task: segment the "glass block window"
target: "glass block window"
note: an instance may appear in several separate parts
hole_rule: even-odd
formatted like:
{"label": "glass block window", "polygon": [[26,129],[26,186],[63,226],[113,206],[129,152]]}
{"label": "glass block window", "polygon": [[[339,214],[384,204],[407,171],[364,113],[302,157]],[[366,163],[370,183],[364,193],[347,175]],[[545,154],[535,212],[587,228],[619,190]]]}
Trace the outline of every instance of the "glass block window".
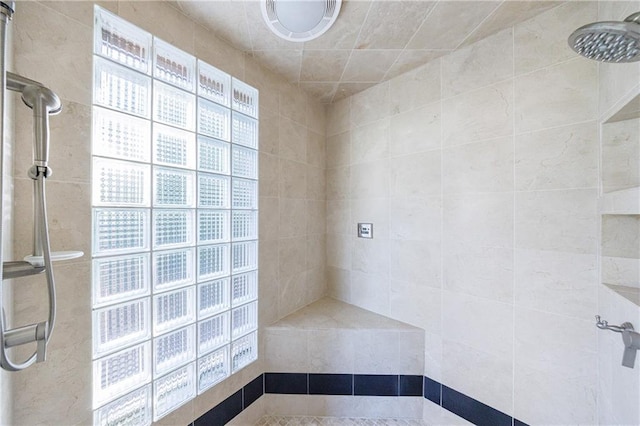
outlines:
{"label": "glass block window", "polygon": [[92,288],[93,324],[93,393],[94,425],[149,425],[257,359],[258,231],[258,90],[96,6],[95,10],[92,162],[93,256]]}

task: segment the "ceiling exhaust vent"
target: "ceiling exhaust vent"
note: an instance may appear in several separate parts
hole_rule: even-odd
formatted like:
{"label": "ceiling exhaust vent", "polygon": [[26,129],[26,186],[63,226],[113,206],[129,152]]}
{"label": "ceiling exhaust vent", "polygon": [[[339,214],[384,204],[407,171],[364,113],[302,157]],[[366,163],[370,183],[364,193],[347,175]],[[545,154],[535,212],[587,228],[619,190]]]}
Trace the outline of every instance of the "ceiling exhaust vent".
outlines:
{"label": "ceiling exhaust vent", "polygon": [[339,13],[342,0],[261,0],[261,8],[264,20],[273,33],[286,40],[296,42],[304,42],[317,38],[328,30],[334,23]]}

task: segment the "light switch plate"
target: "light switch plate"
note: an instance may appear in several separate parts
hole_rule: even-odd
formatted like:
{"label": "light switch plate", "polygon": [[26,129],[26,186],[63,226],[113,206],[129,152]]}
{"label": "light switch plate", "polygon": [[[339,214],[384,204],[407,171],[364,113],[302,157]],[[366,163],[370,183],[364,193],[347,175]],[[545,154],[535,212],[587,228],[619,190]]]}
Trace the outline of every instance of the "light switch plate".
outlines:
{"label": "light switch plate", "polygon": [[372,223],[358,223],[358,237],[363,238],[367,238],[372,239],[373,237],[373,227]]}

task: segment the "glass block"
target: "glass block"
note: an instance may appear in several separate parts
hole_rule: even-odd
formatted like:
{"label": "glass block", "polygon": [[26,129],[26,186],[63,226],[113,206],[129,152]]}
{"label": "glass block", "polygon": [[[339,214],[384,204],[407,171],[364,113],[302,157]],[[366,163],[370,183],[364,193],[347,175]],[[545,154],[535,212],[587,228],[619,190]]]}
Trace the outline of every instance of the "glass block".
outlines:
{"label": "glass block", "polygon": [[93,306],[96,307],[144,296],[150,294],[149,279],[149,257],[148,253],[143,253],[134,255],[94,259],[92,271],[93,277]]}
{"label": "glass block", "polygon": [[144,298],[93,311],[93,355],[94,359],[118,349],[150,338],[150,324],[149,319],[150,311],[148,298]]}
{"label": "glass block", "polygon": [[198,136],[198,170],[222,174],[229,174],[230,143],[212,139],[202,136]]}
{"label": "glass block", "polygon": [[220,245],[198,247],[198,282],[229,275],[229,246],[225,244]]}
{"label": "glass block", "polygon": [[154,296],[153,323],[153,332],[155,336],[165,332],[191,323],[195,321],[195,287],[187,287],[179,290]]}
{"label": "glass block", "polygon": [[149,210],[143,209],[93,209],[94,215],[94,221],[93,230],[94,234],[93,243],[93,249],[94,255],[113,254],[125,253],[135,251],[142,251],[148,249],[149,221]]}
{"label": "glass block", "polygon": [[198,323],[198,355],[201,356],[225,344],[229,343],[230,339],[229,318],[229,312],[224,313],[207,319]]}
{"label": "glass block", "polygon": [[193,133],[156,123],[153,127],[153,159],[154,163],[168,166],[188,168],[192,169],[195,168],[195,134]]}
{"label": "glass block", "polygon": [[162,291],[191,284],[195,281],[194,276],[194,272],[195,260],[193,247],[187,249],[157,252],[153,252],[153,263],[154,291]]}
{"label": "glass block", "polygon": [[258,238],[258,216],[256,211],[250,211],[234,210],[232,214],[232,237],[234,241],[240,241]]}
{"label": "glass block", "polygon": [[194,194],[195,176],[194,172],[187,171],[169,168],[154,167],[153,171],[154,177],[154,197],[153,202],[154,206],[169,207],[194,207]]}
{"label": "glass block", "polygon": [[232,185],[232,208],[245,209],[257,209],[258,205],[258,190],[257,181],[238,179],[234,178]]}
{"label": "glass block", "polygon": [[257,333],[255,332],[243,337],[233,342],[231,346],[231,354],[232,374],[236,372],[257,359],[258,352],[257,341]]}
{"label": "glass block", "polygon": [[258,90],[239,80],[233,77],[232,82],[233,91],[232,92],[232,107],[235,111],[239,111],[252,117],[258,118],[259,101],[258,98]]}
{"label": "glass block", "polygon": [[202,319],[228,309],[229,305],[229,277],[204,283],[198,285],[198,318]]}
{"label": "glass block", "polygon": [[257,299],[258,295],[257,280],[257,271],[253,271],[251,272],[239,275],[234,275],[232,278],[232,286],[231,290],[232,294],[232,306],[236,306]]}
{"label": "glass block", "polygon": [[230,137],[230,111],[226,108],[202,98],[198,98],[198,132],[204,135],[223,140],[229,141]]}
{"label": "glass block", "polygon": [[199,74],[198,89],[198,95],[209,99],[219,104],[229,107],[230,105],[230,99],[231,77],[227,74],[208,64],[199,60],[198,61],[198,70]]}
{"label": "glass block", "polygon": [[254,149],[258,149],[258,122],[255,120],[242,114],[234,112],[232,118],[232,137],[231,141],[235,144],[243,145]]}
{"label": "glass block", "polygon": [[229,376],[229,347],[226,346],[203,357],[198,360],[198,393],[200,394],[226,378]]}
{"label": "glass block", "polygon": [[93,175],[92,179],[93,205],[98,206],[120,206],[143,207],[149,206],[150,166],[137,163],[93,157]]}
{"label": "glass block", "polygon": [[154,422],[182,405],[196,396],[195,368],[195,364],[192,363],[154,381],[154,409]]}
{"label": "glass block", "polygon": [[232,339],[236,339],[239,337],[257,329],[257,302],[253,302],[239,307],[232,310],[231,315]]}
{"label": "glass block", "polygon": [[150,137],[150,124],[147,120],[93,106],[93,138],[92,149],[93,155],[103,156],[143,162],[148,162],[150,157],[149,153]]}
{"label": "glass block", "polygon": [[194,210],[174,210],[156,209],[153,213],[153,248],[166,248],[193,245],[194,241]]}
{"label": "glass block", "polygon": [[97,360],[93,362],[93,407],[96,408],[122,395],[147,383],[151,380],[151,350],[150,341],[144,343],[121,351]]}
{"label": "glass block", "polygon": [[195,92],[195,79],[196,59],[191,55],[155,37],[154,42],[154,77],[191,92]]}
{"label": "glass block", "polygon": [[94,412],[93,426],[150,426],[152,421],[151,410],[151,386],[147,385],[120,398]]}
{"label": "glass block", "polygon": [[95,13],[94,38],[94,53],[101,55],[119,63],[145,73],[149,73],[149,56],[152,38],[151,34],[144,31],[113,14],[96,6]]}
{"label": "glass block", "polygon": [[232,174],[235,176],[253,179],[258,179],[258,155],[257,151],[253,149],[249,149],[237,146],[234,145],[232,149]]}
{"label": "glass block", "polygon": [[150,111],[151,80],[149,77],[101,58],[95,56],[94,61],[94,103],[113,109],[149,119]]}
{"label": "glass block", "polygon": [[232,244],[232,269],[233,273],[242,272],[252,270],[257,268],[257,241],[247,241],[249,242],[236,243]]}
{"label": "glass block", "polygon": [[181,128],[190,131],[194,131],[195,127],[195,95],[189,93],[158,81],[154,81],[154,112],[153,117],[155,121]]}
{"label": "glass block", "polygon": [[198,243],[219,243],[229,241],[229,210],[203,210],[201,208],[198,212]]}
{"label": "glass block", "polygon": [[190,326],[167,334],[154,339],[153,344],[154,350],[153,363],[154,377],[157,377],[185,364],[194,360],[196,355],[196,334],[195,323]]}
{"label": "glass block", "polygon": [[198,175],[198,207],[205,208],[228,208],[229,204],[229,187],[230,185],[229,178],[230,177],[200,173]]}

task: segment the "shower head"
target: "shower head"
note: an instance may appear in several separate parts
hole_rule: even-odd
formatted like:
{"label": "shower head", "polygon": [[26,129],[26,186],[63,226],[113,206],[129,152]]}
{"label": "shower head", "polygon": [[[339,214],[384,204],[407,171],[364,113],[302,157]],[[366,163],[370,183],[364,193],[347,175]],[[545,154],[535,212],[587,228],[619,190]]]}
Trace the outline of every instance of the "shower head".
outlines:
{"label": "shower head", "polygon": [[39,85],[27,85],[22,91],[22,99],[25,104],[33,110],[34,124],[34,147],[33,151],[34,157],[34,167],[45,167],[50,172],[48,168],[49,140],[49,115],[54,115],[60,112],[62,107],[61,101],[57,95],[46,87]]}
{"label": "shower head", "polygon": [[623,21],[606,21],[593,23],[580,27],[569,36],[568,43],[573,50],[584,57],[604,62],[615,62],[619,63],[640,61],[640,12],[631,15]]}

